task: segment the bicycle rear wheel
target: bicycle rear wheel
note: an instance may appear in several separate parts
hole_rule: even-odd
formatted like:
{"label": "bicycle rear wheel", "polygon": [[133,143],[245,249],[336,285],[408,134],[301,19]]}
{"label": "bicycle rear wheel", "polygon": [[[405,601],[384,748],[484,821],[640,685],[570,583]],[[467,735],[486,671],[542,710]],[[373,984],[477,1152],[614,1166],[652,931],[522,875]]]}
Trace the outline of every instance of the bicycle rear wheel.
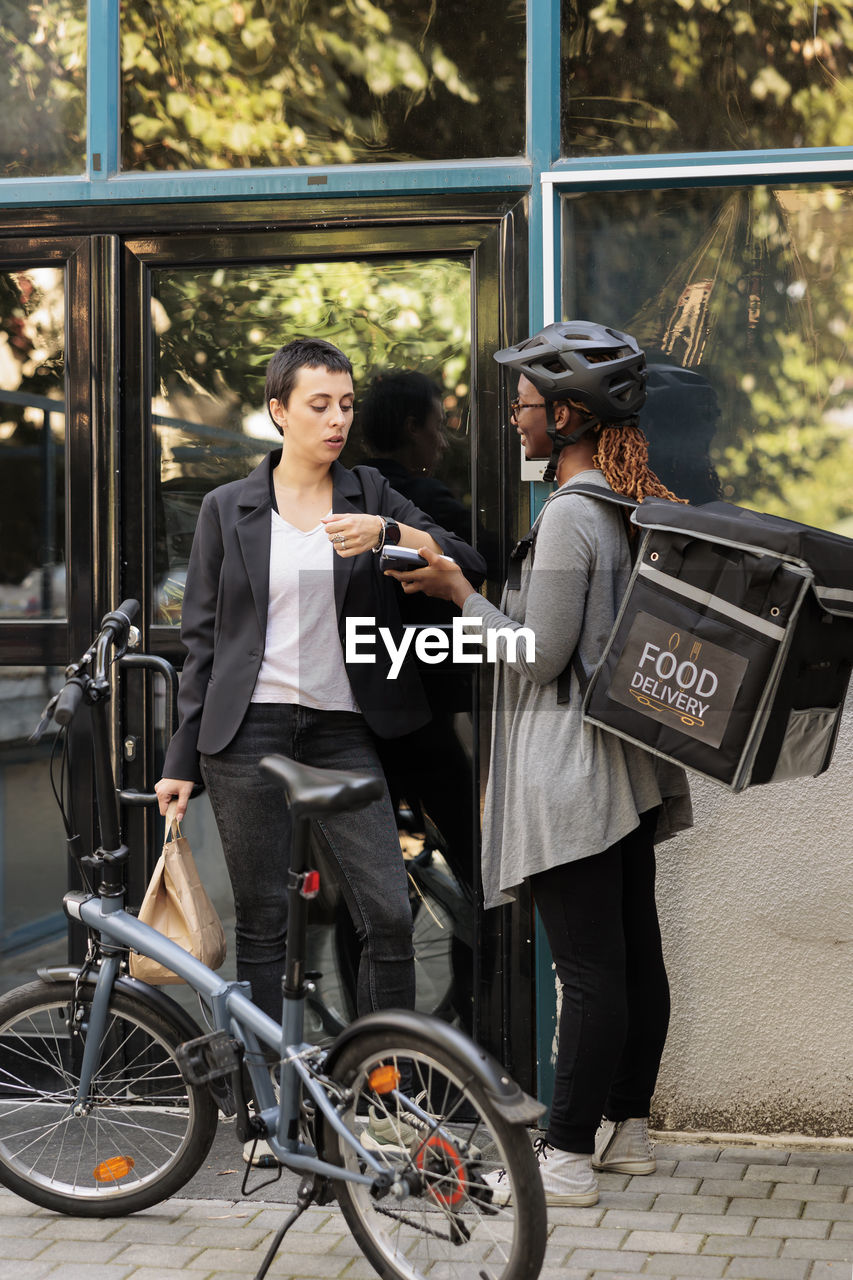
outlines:
{"label": "bicycle rear wheel", "polygon": [[217,1125],[217,1109],[207,1089],[186,1085],[173,1052],[184,1037],[168,1020],[141,1000],[115,991],[111,997],[101,1056],[85,1114],[73,1114],[93,987],[75,1007],[83,1014],[73,1027],[69,1020],[74,1000],[74,984],[33,982],[0,998],[0,1182],[21,1196],[51,1210],[78,1216],[119,1216],[149,1207],[176,1193],[199,1168],[211,1146]]}
{"label": "bicycle rear wheel", "polygon": [[[346,1088],[348,1101],[342,1119],[351,1132],[366,1136],[372,1150],[405,1181],[410,1193],[399,1199],[393,1190],[377,1199],[364,1184],[340,1181],[334,1185],[342,1212],[365,1257],[385,1280],[437,1280],[535,1280],[541,1268],[546,1240],[546,1212],[543,1188],[526,1127],[506,1121],[475,1077],[427,1032],[420,1036],[366,1032],[345,1047],[332,1073],[336,1082]],[[402,1060],[410,1062],[413,1080],[411,1095],[428,1122],[371,1088],[370,1077],[379,1067],[398,1066]],[[326,1156],[345,1167],[364,1170],[358,1154],[329,1127],[326,1131]],[[503,1168],[512,1198],[495,1197],[485,1175]],[[373,1131],[387,1141],[378,1147],[370,1136]]]}

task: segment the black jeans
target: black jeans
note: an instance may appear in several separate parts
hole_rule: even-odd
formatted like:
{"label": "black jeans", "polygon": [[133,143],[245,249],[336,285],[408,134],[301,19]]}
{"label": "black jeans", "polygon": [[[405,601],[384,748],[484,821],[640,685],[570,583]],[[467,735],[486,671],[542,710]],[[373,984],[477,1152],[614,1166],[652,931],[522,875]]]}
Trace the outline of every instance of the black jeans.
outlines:
{"label": "black jeans", "polygon": [[[259,764],[261,756],[276,753],[316,766],[382,774],[372,738],[362,717],[351,712],[321,711],[293,704],[251,704],[236,736],[223,752],[202,757],[201,767],[224,850],[235,900],[237,976],[250,982],[255,1003],[278,1022],[281,1017],[287,922],[286,888],[292,827],[282,788]],[[358,811],[331,815],[316,825],[340,871],[341,887],[362,946],[357,987],[358,1014],[385,1008],[414,1008],[415,987],[411,913],[406,873],[388,792],[383,798]]]}
{"label": "black jeans", "polygon": [[613,1121],[648,1115],[668,1028],[670,1001],[655,900],[655,861],[653,839],[658,810],[643,813],[638,827],[617,844],[602,853],[543,872],[531,878],[531,887],[547,934],[562,991],[555,1084],[547,1140],[559,1149],[581,1153],[593,1152],[595,1131],[603,1114]]}

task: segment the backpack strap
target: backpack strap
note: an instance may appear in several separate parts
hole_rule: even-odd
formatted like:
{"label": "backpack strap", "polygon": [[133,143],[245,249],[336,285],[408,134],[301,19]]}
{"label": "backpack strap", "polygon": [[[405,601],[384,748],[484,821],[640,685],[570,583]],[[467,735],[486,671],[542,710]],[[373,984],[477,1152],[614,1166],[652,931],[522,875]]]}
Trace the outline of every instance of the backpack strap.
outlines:
{"label": "backpack strap", "polygon": [[[639,505],[635,500],[592,483],[584,483],[556,491],[547,498],[542,510],[551,502],[559,498],[579,494],[596,498],[633,510]],[[510,590],[520,590],[521,567],[530,552],[534,549],[542,513],[540,515],[529,532],[517,542],[511,553],[508,567],[507,584]]]}
{"label": "backpack strap", "polygon": [[[591,678],[585,671],[576,646],[566,666],[557,679],[557,701],[559,705],[567,705],[570,700],[571,676],[573,671],[577,679],[582,698],[585,697]],[[552,495],[553,499],[563,496],[580,494],[612,503],[626,509],[634,510],[639,505],[636,500],[594,484],[584,483],[561,490]]]}
{"label": "backpack strap", "polygon": [[521,567],[528,555],[535,547],[538,521],[528,533],[516,543],[510,555],[507,578],[507,585],[510,590],[518,591],[520,589]]}

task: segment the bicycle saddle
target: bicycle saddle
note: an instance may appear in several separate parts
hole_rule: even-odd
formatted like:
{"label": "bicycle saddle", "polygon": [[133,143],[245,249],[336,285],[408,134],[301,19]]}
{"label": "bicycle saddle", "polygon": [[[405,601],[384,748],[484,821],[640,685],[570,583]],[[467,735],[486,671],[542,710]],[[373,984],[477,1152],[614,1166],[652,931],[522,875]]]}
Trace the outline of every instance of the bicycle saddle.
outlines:
{"label": "bicycle saddle", "polygon": [[382,796],[385,789],[384,779],[380,776],[349,771],[324,769],[306,765],[281,755],[270,755],[261,760],[261,766],[283,783],[294,817],[309,817],[361,808]]}

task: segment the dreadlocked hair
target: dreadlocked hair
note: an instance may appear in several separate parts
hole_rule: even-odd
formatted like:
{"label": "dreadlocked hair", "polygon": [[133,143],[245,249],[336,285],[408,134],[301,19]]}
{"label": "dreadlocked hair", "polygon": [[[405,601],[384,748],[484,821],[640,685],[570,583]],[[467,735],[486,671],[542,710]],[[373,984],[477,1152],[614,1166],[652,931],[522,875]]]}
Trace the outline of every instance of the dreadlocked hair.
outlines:
{"label": "dreadlocked hair", "polygon": [[600,469],[613,490],[639,502],[648,497],[662,498],[678,502],[686,502],[667,488],[649,466],[648,457],[648,441],[642,430],[632,422],[613,426],[604,425],[596,431],[597,446],[592,465]]}
{"label": "dreadlocked hair", "polygon": [[586,404],[569,398],[567,403],[590,422],[590,429],[597,438],[597,448],[592,460],[594,467],[601,470],[612,489],[616,492],[640,502],[646,497],[655,497],[685,503],[689,500],[680,498],[667,488],[649,466],[648,458],[649,446],[647,438],[637,424],[636,418],[612,425],[597,423]]}

